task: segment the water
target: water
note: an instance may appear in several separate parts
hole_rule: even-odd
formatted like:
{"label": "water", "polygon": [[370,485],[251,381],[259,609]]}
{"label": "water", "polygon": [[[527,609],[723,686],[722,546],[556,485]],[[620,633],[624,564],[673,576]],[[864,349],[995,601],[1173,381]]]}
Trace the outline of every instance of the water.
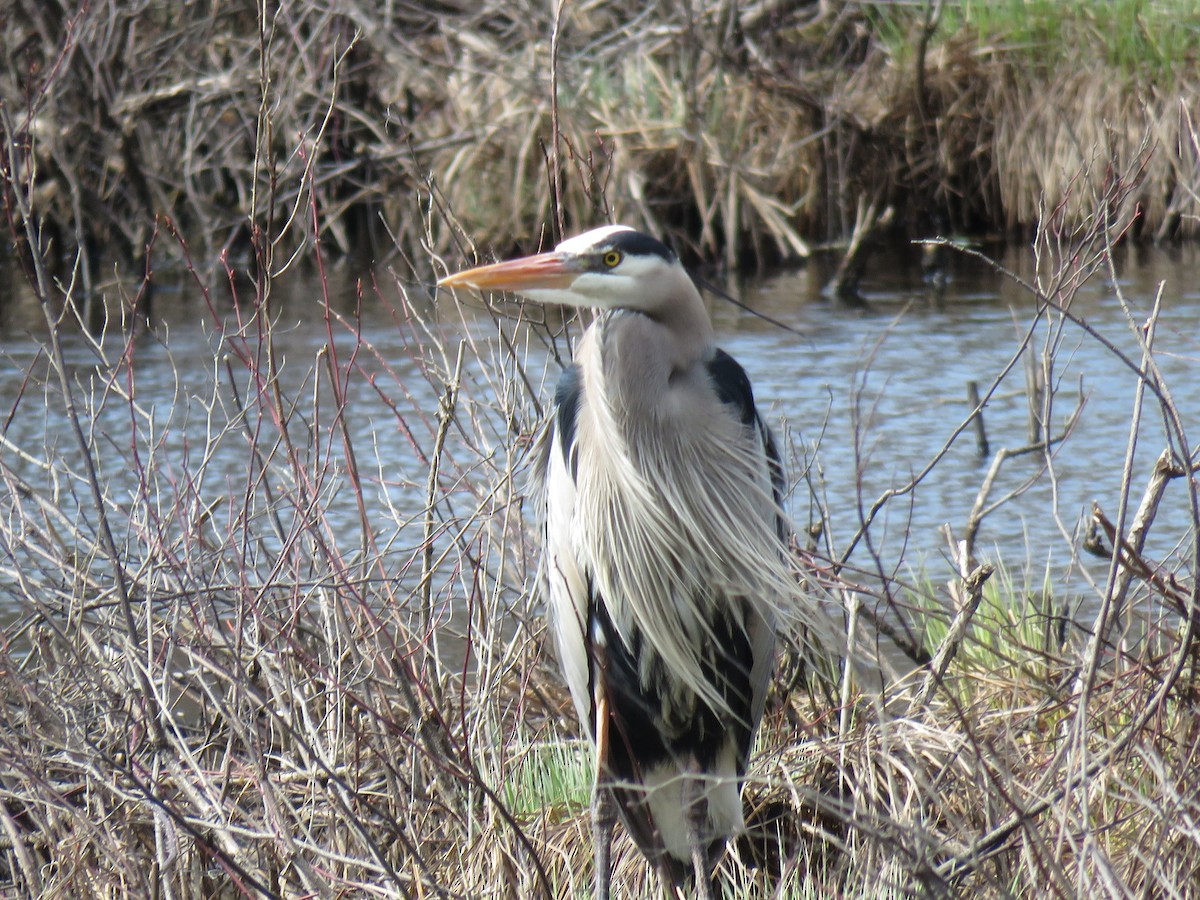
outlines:
{"label": "water", "polygon": [[[969,408],[966,386],[973,379],[984,392],[1012,361],[1034,319],[1034,300],[1012,282],[972,259],[952,258],[944,295],[934,300],[910,253],[877,259],[864,290],[869,305],[856,313],[837,308],[819,297],[820,274],[782,275],[754,287],[753,302],[811,337],[808,343],[756,326],[726,342],[752,368],[760,398],[786,417],[806,443],[819,442],[817,454],[837,548],[857,530],[857,512],[922,470],[961,424]],[[1139,345],[1115,291],[1099,276],[1077,292],[1070,307],[1101,339],[1089,335],[1078,325],[1048,321],[1033,330],[1029,347],[1039,357],[1048,340],[1058,341],[1052,432],[1060,435],[1078,403],[1084,403],[1070,435],[1056,447],[1049,472],[1042,452],[1010,459],[999,472],[989,503],[1019,489],[1025,492],[988,515],[978,536],[980,557],[999,559],[1036,589],[1047,574],[1056,593],[1086,590],[1086,571],[1102,582],[1108,563],[1075,552],[1094,501],[1115,521],[1138,377],[1099,340],[1109,341],[1137,365]],[[1118,284],[1139,327],[1149,315],[1159,283],[1165,283],[1155,358],[1195,447],[1200,413],[1198,325],[1200,321],[1200,289],[1194,275],[1200,256],[1192,248],[1144,249],[1121,255]],[[874,549],[887,564],[902,559],[940,579],[950,574],[943,524],[960,538],[993,457],[980,457],[973,430],[967,430],[909,496],[892,501],[882,529],[872,527]],[[1029,405],[1023,356],[996,388],[983,417],[991,452],[1029,445]],[[1150,555],[1174,567],[1174,557],[1193,520],[1182,478],[1170,485],[1148,546]],[[1161,412],[1149,397],[1132,463],[1133,501],[1136,506],[1154,460],[1166,445]],[[1012,247],[1000,260],[1028,281],[1033,277],[1029,251]],[[792,510],[802,522],[808,511],[797,503]]]}
{"label": "water", "polygon": [[[1002,374],[983,415],[992,453],[1030,443],[1025,355],[1011,365],[1035,317],[1034,299],[976,259],[951,257],[944,291],[935,297],[923,279],[916,252],[903,246],[875,258],[862,288],[867,304],[855,310],[837,306],[820,294],[829,274],[823,263],[733,287],[742,300],[799,333],[792,333],[714,299],[713,318],[722,344],[749,370],[757,398],[790,447],[791,515],[801,528],[823,507],[833,554],[844,553],[876,498],[905,484],[941,451],[969,412],[965,385],[974,380],[985,393]],[[357,457],[368,523],[379,531],[386,566],[412,582],[422,554],[428,462],[441,438],[446,448],[439,521],[454,522],[486,507],[536,422],[512,357],[496,338],[502,332],[515,349],[534,393],[547,402],[557,370],[539,333],[474,310],[428,309],[430,325],[413,325],[396,280],[383,270],[367,274],[359,303],[358,274],[340,270],[330,280],[330,306],[347,321],[325,323],[318,279],[293,275],[276,284],[276,348],[283,393],[312,438],[297,452],[326,475],[312,488],[336,538],[353,546],[363,528],[358,503],[348,484],[335,392],[329,388],[328,358],[350,370],[342,415]],[[238,355],[261,359],[261,347],[227,295],[205,301],[190,281],[159,290],[154,302],[154,330],[128,345],[114,332],[102,344],[111,367],[79,333],[64,341],[72,380],[92,398],[83,415],[102,478],[116,501],[136,507],[149,493],[198,527],[234,522],[233,514],[264,462],[254,455],[237,411],[264,389]],[[1088,575],[1102,581],[1107,563],[1078,552],[1080,532],[1094,501],[1116,520],[1137,378],[1099,339],[1052,317],[1033,329],[1029,353],[1058,340],[1051,432],[1059,434],[1080,400],[1084,403],[1070,435],[1056,447],[1049,470],[1042,452],[1010,459],[999,473],[990,499],[1018,492],[986,517],[978,537],[981,558],[1002,559],[1020,580],[1089,602]],[[27,296],[8,298],[0,318],[0,412],[5,418],[0,458],[7,470],[53,498],[85,534],[94,534],[78,452],[45,360],[46,325]],[[888,502],[850,558],[858,566],[943,581],[952,574],[943,527],[960,537],[990,464],[968,428],[914,489]],[[1187,429],[1200,423],[1198,376],[1200,321],[1199,250],[1186,248],[1129,250],[1119,261],[1119,284],[1138,324],[1146,320],[1160,282],[1165,283],[1155,358]],[[1071,311],[1136,363],[1141,352],[1115,291],[1099,276],[1076,293]],[[1172,569],[1185,554],[1192,516],[1182,478],[1170,485],[1147,551]],[[1134,504],[1165,441],[1162,415],[1149,397],[1132,467]],[[438,408],[445,394],[442,376],[429,365],[434,334],[448,347],[435,368],[453,371],[461,338],[471,339],[462,357],[455,426],[439,434]],[[11,545],[0,584],[14,585],[15,569],[39,563]],[[453,604],[465,591],[457,569],[440,577],[435,590]],[[1027,279],[1032,276],[1029,250],[1011,247],[1001,261]],[[283,446],[271,439],[265,464],[282,466]],[[0,609],[13,614],[15,591],[0,592]],[[248,420],[269,435],[269,413]],[[424,291],[406,284],[411,300],[420,307]]]}

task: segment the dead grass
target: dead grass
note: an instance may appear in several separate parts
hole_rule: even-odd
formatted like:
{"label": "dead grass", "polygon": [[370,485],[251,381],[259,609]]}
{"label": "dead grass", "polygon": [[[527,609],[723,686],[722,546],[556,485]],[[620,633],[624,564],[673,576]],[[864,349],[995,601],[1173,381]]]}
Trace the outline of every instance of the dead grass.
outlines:
{"label": "dead grass", "polygon": [[35,0],[17,0],[22,14],[5,18],[7,63],[0,77],[21,153],[30,152],[33,205],[54,266],[80,261],[85,288],[105,280],[112,259],[142,271],[148,261],[178,259],[177,244],[154,239],[168,218],[199,259],[248,259],[259,232],[271,233],[278,265],[313,239],[312,220],[296,205],[309,189],[318,200],[326,249],[370,259],[400,253],[419,262],[427,238],[439,254],[469,244],[496,250],[554,240],[559,217],[569,232],[611,218],[671,236],[689,252],[734,268],[805,256],[810,242],[846,238],[860,202],[897,209],[896,227],[911,235],[980,231],[1032,232],[1040,208],[1070,203],[1072,182],[1084,166],[1097,175],[1145,156],[1139,235],[1156,238],[1193,235],[1196,225],[1195,67],[1147,70],[1089,57],[1086,40],[1051,69],[1028,65],[1028,46],[994,42],[959,19],[927,22],[915,7],[885,13],[868,4],[709,4],[653,9],[592,1],[565,5],[558,21],[551,5],[379,9],[362,3],[340,11],[310,3],[291,4],[261,22],[253,4],[168,11],[154,0],[51,11]]}

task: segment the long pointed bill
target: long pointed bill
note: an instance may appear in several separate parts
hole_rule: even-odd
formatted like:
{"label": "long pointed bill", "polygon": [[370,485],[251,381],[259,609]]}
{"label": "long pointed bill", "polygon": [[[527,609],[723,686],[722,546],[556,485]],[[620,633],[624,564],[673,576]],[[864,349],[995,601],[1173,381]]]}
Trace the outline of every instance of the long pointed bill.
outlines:
{"label": "long pointed bill", "polygon": [[577,257],[568,254],[550,252],[474,268],[439,279],[438,285],[446,287],[470,287],[483,290],[509,291],[523,294],[530,291],[549,290],[561,290],[569,288],[581,271]]}

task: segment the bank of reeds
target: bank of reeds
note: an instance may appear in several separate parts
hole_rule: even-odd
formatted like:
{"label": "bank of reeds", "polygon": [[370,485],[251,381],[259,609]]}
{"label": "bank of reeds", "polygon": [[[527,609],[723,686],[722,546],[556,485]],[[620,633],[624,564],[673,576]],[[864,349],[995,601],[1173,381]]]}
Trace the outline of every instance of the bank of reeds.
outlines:
{"label": "bank of reeds", "polygon": [[[121,36],[157,34],[161,69],[176,78],[188,45],[168,39],[200,32],[207,57],[246,75],[236,92],[186,79],[155,95],[144,81],[124,128],[66,139],[45,119],[59,102],[36,90],[27,110],[4,106],[5,207],[43,317],[42,342],[0,431],[0,583],[16,615],[0,648],[0,885],[15,896],[152,897],[277,896],[586,897],[590,880],[586,756],[545,644],[535,585],[537,526],[525,509],[524,460],[566,343],[552,326],[431,312],[424,287],[407,277],[360,285],[360,301],[390,309],[406,345],[401,359],[380,353],[323,273],[325,249],[358,247],[351,209],[383,211],[414,271],[439,269],[439,252],[464,233],[489,243],[558,219],[543,149],[522,111],[545,91],[543,11],[445,13],[459,29],[403,7],[409,29],[362,27],[356,40],[344,16],[301,5],[262,19],[252,10],[166,14],[147,4],[135,30],[120,8],[86,9],[64,30],[68,53],[18,71],[49,86],[69,68],[122,58]],[[1136,138],[1137,154],[1091,158],[1038,215],[1037,271],[1010,366],[981,387],[983,402],[1027,369],[1041,373],[1028,445],[997,450],[990,472],[1033,458],[1029,476],[1053,479],[1056,455],[1070,452],[1070,418],[1054,390],[1063,338],[1102,341],[1130,383],[1130,415],[1163,453],[1153,469],[1096,474],[1123,485],[1120,509],[1096,511],[1089,546],[1110,564],[1078,608],[996,571],[977,550],[978,523],[1005,499],[984,475],[972,519],[956,524],[954,571],[911,582],[870,540],[883,515],[901,515],[912,485],[901,483],[842,519],[824,511],[796,565],[809,593],[840,609],[856,659],[886,643],[890,661],[912,673],[881,684],[866,670],[830,691],[797,678],[784,660],[745,794],[750,829],[722,866],[726,896],[1194,896],[1200,864],[1196,644],[1198,624],[1196,442],[1155,362],[1161,308],[1126,301],[1142,355],[1130,359],[1070,310],[1083,281],[1101,277],[1119,294],[1110,246],[1130,229],[1162,146]],[[563,34],[559,78],[592,56],[616,61],[643,80],[609,88],[613,111],[644,104],[659,130],[606,132],[603,154],[578,106],[561,93],[563,220],[582,223],[607,206],[707,240],[788,245],[859,182],[797,167],[795,197],[768,169],[788,148],[754,141],[726,158],[698,140],[682,155],[663,145],[676,124],[665,98],[732,85],[714,140],[735,140],[763,110],[740,92],[769,81],[774,109],[824,109],[754,72],[757,48],[782,45],[804,10],[761,5],[722,26],[746,42],[745,59],[725,62],[698,41],[688,81],[656,55],[687,27],[703,37],[721,16],[634,21],[607,44],[597,38],[624,10],[581,3]],[[103,333],[86,328],[84,275],[54,279],[63,249],[101,227],[137,248],[165,209],[154,252],[191,259],[189,287],[214,334],[203,372],[182,369],[170,410],[143,403],[138,362],[148,343],[137,286],[110,294]],[[300,247],[326,287],[311,310],[327,324],[328,342],[309,360],[287,354],[273,286]],[[846,8],[821,52],[874,57],[880,75],[857,89],[859,98],[899,77],[873,41],[852,42],[858,9]],[[1166,496],[1189,510],[1192,530],[1171,561],[1148,558],[1145,539]],[[806,154],[825,141],[887,164],[886,142],[845,115],[817,141],[790,145]],[[408,119],[347,115],[343,97],[405,71],[391,86]],[[490,118],[417,136],[446,112],[437,101],[477,90],[490,101]],[[143,208],[123,166],[156,145],[183,175],[149,179]],[[800,491],[818,491],[822,445],[798,441],[792,467]],[[648,896],[654,880],[624,840],[617,875],[628,896]],[[84,40],[101,12],[127,24],[102,54]],[[353,64],[356,51],[379,44],[396,53],[394,68]],[[399,180],[386,197],[357,168],[371,164]],[[38,437],[14,442],[12,422],[33,416],[46,422]],[[507,191],[506,220],[487,221],[487,191]],[[92,102],[107,105],[122,79],[96,77]],[[831,191],[824,213],[790,203]],[[379,156],[364,152],[357,129],[375,129]],[[251,154],[227,172],[199,162]],[[679,183],[705,201],[677,207]],[[912,463],[917,484],[939,459]],[[225,116],[241,117],[235,138],[222,133]],[[377,423],[367,442],[349,421]],[[56,228],[54,203],[72,209]],[[968,418],[947,439],[966,439]]]}
{"label": "bank of reeds", "polygon": [[[960,232],[1031,233],[1042,204],[1079,219],[1072,182],[1143,164],[1136,233],[1155,238],[1193,235],[1196,227],[1196,15],[1187,4],[1120,2],[1108,18],[1088,4],[711,2],[654,6],[606,2],[411,5],[293,3],[261,16],[256,4],[84,4],[14,0],[2,24],[7,51],[0,89],[22,153],[32,154],[32,200],[53,261],[72,262],[83,253],[85,287],[106,276],[108,260],[141,261],[163,218],[186,235],[196,259],[247,257],[261,228],[285,257],[311,239],[312,224],[295,206],[309,186],[320,204],[327,249],[377,259],[399,249],[416,261],[427,238],[440,253],[470,241],[495,249],[553,239],[560,218],[571,232],[614,217],[670,236],[682,247],[735,267],[805,255],[809,242],[846,238],[859,208],[894,208],[896,226],[911,237]],[[175,243],[155,244],[151,258],[177,258]]]}

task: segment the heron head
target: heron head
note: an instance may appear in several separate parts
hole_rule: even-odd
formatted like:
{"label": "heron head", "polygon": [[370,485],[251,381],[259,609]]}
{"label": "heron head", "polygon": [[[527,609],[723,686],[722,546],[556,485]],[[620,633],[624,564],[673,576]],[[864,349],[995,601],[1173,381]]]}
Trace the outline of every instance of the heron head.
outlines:
{"label": "heron head", "polygon": [[695,289],[673,251],[656,239],[625,226],[616,225],[597,228],[562,242],[553,251],[475,268],[439,279],[438,285],[514,292],[540,303],[606,309],[631,309],[656,317],[667,315],[674,305],[688,302]]}

